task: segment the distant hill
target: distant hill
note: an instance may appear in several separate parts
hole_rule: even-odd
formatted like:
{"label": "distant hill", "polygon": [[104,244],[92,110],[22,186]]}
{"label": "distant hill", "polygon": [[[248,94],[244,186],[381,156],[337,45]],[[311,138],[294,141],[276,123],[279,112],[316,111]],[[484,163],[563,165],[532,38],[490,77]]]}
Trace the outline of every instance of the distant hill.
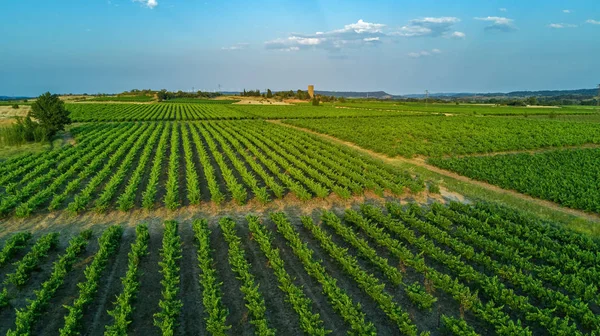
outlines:
{"label": "distant hill", "polygon": [[[494,93],[431,93],[429,97],[446,98],[455,98],[478,97],[512,98],[521,98],[532,97],[534,96],[540,98],[569,97],[572,99],[590,99],[598,96],[598,89],[579,89],[577,90],[552,90],[530,91],[516,91],[505,93],[498,92]],[[426,94],[412,94],[410,95],[403,95],[404,98],[424,98]]]}
{"label": "distant hill", "polygon": [[29,99],[33,99],[30,97],[16,97],[4,96],[0,96],[0,101],[7,101],[18,100]]}
{"label": "distant hill", "polygon": [[365,92],[355,92],[349,91],[351,92],[335,91],[314,91],[318,94],[325,96],[331,96],[349,98],[370,98],[385,99],[400,98],[400,96],[395,96],[390,94],[383,91]]}

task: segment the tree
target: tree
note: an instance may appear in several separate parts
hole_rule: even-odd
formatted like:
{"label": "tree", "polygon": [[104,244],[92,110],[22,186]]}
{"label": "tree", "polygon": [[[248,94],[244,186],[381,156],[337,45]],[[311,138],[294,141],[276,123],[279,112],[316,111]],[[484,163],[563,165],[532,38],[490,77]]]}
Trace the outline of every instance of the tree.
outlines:
{"label": "tree", "polygon": [[315,106],[319,106],[319,101],[317,97],[315,97],[317,96],[313,97],[312,101],[312,105]]}
{"label": "tree", "polygon": [[45,132],[47,139],[51,138],[59,131],[64,130],[64,126],[71,123],[71,119],[69,117],[69,113],[66,109],[63,102],[58,95],[47,92],[38,97],[32,106],[28,116],[37,120],[39,124]]}
{"label": "tree", "polygon": [[527,98],[526,102],[528,106],[529,105],[537,105],[538,103],[537,98],[534,96]]}
{"label": "tree", "polygon": [[267,98],[272,98],[273,96],[272,91],[269,89],[267,89],[266,99]]}

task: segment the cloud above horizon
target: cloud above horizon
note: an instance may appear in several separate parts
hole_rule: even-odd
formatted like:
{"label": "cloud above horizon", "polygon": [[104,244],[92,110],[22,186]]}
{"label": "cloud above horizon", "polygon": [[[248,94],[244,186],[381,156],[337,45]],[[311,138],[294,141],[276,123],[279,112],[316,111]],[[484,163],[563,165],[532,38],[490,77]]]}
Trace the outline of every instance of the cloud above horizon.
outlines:
{"label": "cloud above horizon", "polygon": [[409,24],[395,30],[388,29],[387,24],[367,22],[361,19],[354,23],[345,25],[343,28],[325,32],[317,32],[313,34],[306,34],[292,33],[289,37],[276,39],[265,42],[265,48],[270,50],[287,51],[295,51],[311,49],[320,49],[337,52],[345,48],[359,48],[381,44],[386,40],[392,40],[401,37],[442,37],[456,39],[463,39],[466,37],[465,33],[458,31],[453,31],[453,25],[461,21],[454,17],[427,17],[425,18],[411,20]]}
{"label": "cloud above horizon", "polygon": [[418,52],[414,52],[408,53],[408,56],[412,58],[416,58],[427,57],[432,56],[436,54],[440,54],[441,52],[441,50],[437,49],[433,49],[429,51],[425,50]]}
{"label": "cloud above horizon", "polygon": [[144,6],[149,8],[152,9],[157,6],[158,6],[158,4],[157,0],[133,0],[134,2],[138,2],[143,4]]}
{"label": "cloud above horizon", "polygon": [[552,23],[548,25],[548,27],[556,29],[570,28],[574,28],[578,27],[578,26],[574,24],[558,23]]}
{"label": "cloud above horizon", "polygon": [[514,20],[505,17],[490,16],[486,17],[476,17],[473,19],[480,21],[491,22],[492,24],[485,27],[485,30],[490,31],[497,31],[508,32],[516,30],[516,28],[514,25]]}
{"label": "cloud above horizon", "polygon": [[596,25],[600,25],[600,21],[595,20],[591,19],[589,20],[587,20],[586,23]]}
{"label": "cloud above horizon", "polygon": [[[454,25],[461,21],[459,18],[453,17],[427,17],[425,18],[410,20],[409,24],[402,27],[397,31],[392,32],[390,35],[406,37],[426,37],[424,36],[435,37],[444,36],[448,37],[454,35],[451,31]],[[456,32],[455,33],[463,34],[463,38],[465,33]]]}
{"label": "cloud above horizon", "polygon": [[313,34],[293,34],[286,38],[281,38],[265,42],[265,49],[285,51],[295,51],[314,48],[323,49],[331,51],[341,50],[342,48],[351,47],[358,48],[369,45],[381,43],[381,38],[387,35],[382,31],[386,25],[379,23],[372,23],[366,22],[361,19],[355,23],[349,24],[340,29],[334,30],[327,32],[317,32]]}

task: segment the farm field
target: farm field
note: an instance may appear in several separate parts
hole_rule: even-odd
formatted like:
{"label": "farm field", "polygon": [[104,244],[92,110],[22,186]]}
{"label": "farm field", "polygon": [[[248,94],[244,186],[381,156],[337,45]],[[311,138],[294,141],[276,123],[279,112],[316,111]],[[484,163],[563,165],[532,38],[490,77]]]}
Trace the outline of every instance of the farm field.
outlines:
{"label": "farm field", "polygon": [[559,121],[550,119],[502,117],[458,117],[430,116],[432,117],[366,118],[356,118],[340,120],[326,119],[286,120],[282,122],[330,135],[351,142],[368,149],[391,156],[411,157],[416,155],[429,156],[455,155],[541,148],[594,143],[600,143],[600,129],[597,124]]}
{"label": "farm field", "polygon": [[552,115],[550,116],[540,115],[533,117],[535,118],[550,119],[563,121],[584,122],[593,122],[597,123],[600,122],[600,113],[595,113],[597,114],[574,115]]}
{"label": "farm field", "polygon": [[590,114],[599,114],[600,110],[595,107],[585,106],[542,107],[522,107],[469,104],[446,104],[436,103],[426,104],[422,103],[396,102],[368,102],[342,103],[336,105],[347,107],[365,109],[379,109],[433,113],[446,113],[466,115],[532,115],[539,115]]}
{"label": "farm field", "polygon": [[341,108],[337,108],[331,105],[324,105],[316,107],[306,104],[300,104],[296,105],[285,106],[271,105],[273,106],[265,105],[256,106],[248,105],[231,105],[232,108],[242,113],[246,113],[264,119],[293,119],[316,118],[343,118],[366,117],[404,116],[412,116],[427,115],[426,113],[409,111],[396,111],[374,110],[357,109]]}
{"label": "farm field", "polygon": [[240,100],[222,99],[210,99],[190,98],[175,98],[167,100],[166,100],[161,103],[181,103],[206,104],[232,104],[239,101]]}
{"label": "farm field", "polygon": [[156,219],[151,223],[129,223],[123,226],[108,224],[94,230],[34,233],[24,232],[3,237],[0,272],[4,281],[0,294],[0,332],[9,334],[127,334],[282,334],[341,335],[345,334],[468,335],[589,335],[600,327],[597,265],[600,246],[589,238],[568,232],[554,225],[488,203],[440,205],[436,203],[424,208],[411,204],[404,206],[392,202],[385,205],[363,204],[346,210],[320,211],[307,217],[279,212],[205,218],[201,216],[185,221],[161,221]]}
{"label": "farm field", "polygon": [[344,200],[368,191],[381,195],[387,192],[400,195],[409,190],[418,193],[424,189],[423,181],[403,172],[345,148],[327,143],[303,132],[261,121],[233,121],[229,122],[156,122],[88,123],[70,129],[78,145],[62,147],[45,153],[28,155],[3,162],[0,166],[0,214],[26,217],[35,212],[64,209],[72,213],[80,213],[90,209],[100,212],[117,209],[124,211],[142,207],[148,209],[163,207],[173,210],[183,206],[205,203],[218,204],[225,202],[264,204],[276,199],[288,198],[292,200],[307,201],[313,198],[325,198],[332,194]]}
{"label": "farm field", "polygon": [[600,213],[600,149],[568,149],[533,154],[525,153],[476,157],[448,158],[432,158],[427,161],[438,167],[452,171],[468,177],[494,184],[506,189],[513,189],[532,196],[552,201],[569,207],[592,212]]}
{"label": "farm field", "polygon": [[178,120],[262,119],[331,118],[402,116],[410,116],[427,115],[421,112],[385,111],[379,110],[375,111],[356,109],[338,108],[323,106],[317,108],[307,105],[295,105],[285,106],[277,105],[267,106],[237,105],[232,104],[233,101],[223,100],[216,100],[196,102],[191,103],[186,100],[172,99],[174,100],[153,104],[92,104],[78,103],[68,104],[67,107],[71,114],[72,119],[77,122],[112,121],[145,121]]}
{"label": "farm field", "polygon": [[90,99],[86,99],[86,101],[112,102],[150,102],[154,101],[154,97],[145,95],[143,96],[109,96],[95,97]]}
{"label": "farm field", "polygon": [[244,119],[251,119],[255,117],[242,111],[229,108],[228,104],[185,104],[173,103],[141,104],[94,104],[77,103],[73,104],[67,104],[67,108],[71,113],[71,117],[74,122],[113,121],[131,121],[196,120]]}

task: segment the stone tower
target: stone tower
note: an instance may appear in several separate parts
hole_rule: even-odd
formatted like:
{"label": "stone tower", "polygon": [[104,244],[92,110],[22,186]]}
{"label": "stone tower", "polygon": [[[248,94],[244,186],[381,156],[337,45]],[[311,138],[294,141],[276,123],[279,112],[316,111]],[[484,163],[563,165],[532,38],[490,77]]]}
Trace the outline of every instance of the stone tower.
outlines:
{"label": "stone tower", "polygon": [[312,100],[313,97],[314,99],[314,85],[308,85],[308,93]]}

